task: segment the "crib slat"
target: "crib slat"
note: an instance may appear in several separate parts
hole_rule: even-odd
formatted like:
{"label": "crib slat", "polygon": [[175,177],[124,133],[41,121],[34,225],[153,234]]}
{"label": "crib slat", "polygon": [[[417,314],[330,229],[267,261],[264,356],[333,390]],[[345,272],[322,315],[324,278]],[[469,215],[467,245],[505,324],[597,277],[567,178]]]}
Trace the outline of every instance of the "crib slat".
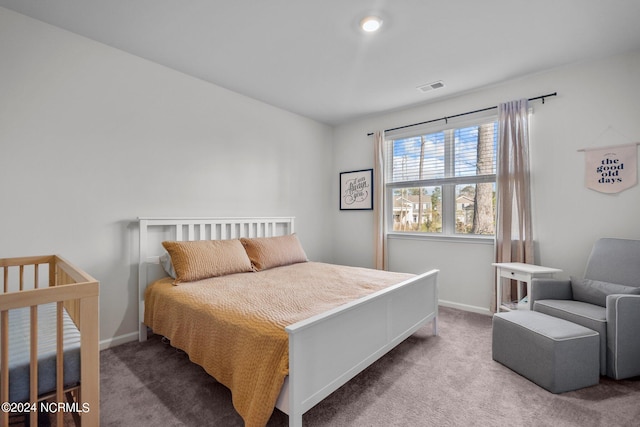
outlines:
{"label": "crib slat", "polygon": [[[0,353],[0,402],[9,402],[9,364],[8,359],[9,353],[8,349],[9,343],[8,310],[3,310],[0,314],[0,342],[1,346]],[[9,426],[9,411],[2,411],[1,415],[2,417],[2,426]],[[5,269],[5,276],[6,274],[6,267]]]}
{"label": "crib slat", "polygon": [[[57,338],[56,351],[56,359],[57,363],[56,370],[56,402],[64,402],[64,369],[63,341],[64,337],[63,320],[63,302],[57,302],[57,321],[56,334]],[[64,424],[63,417],[64,413],[63,411],[57,411],[57,426],[63,426]]]}
{"label": "crib slat", "polygon": [[4,272],[3,277],[3,281],[4,287],[3,285],[4,293],[6,293],[8,292],[8,266],[4,266],[3,268]]}
{"label": "crib slat", "polygon": [[56,285],[56,262],[49,262],[49,281],[48,286],[51,287]]}
{"label": "crib slat", "polygon": [[[38,400],[38,317],[37,306],[31,306],[30,309],[30,404],[37,404]],[[31,411],[30,416],[30,425],[37,425],[38,419],[38,415],[36,411]]]}

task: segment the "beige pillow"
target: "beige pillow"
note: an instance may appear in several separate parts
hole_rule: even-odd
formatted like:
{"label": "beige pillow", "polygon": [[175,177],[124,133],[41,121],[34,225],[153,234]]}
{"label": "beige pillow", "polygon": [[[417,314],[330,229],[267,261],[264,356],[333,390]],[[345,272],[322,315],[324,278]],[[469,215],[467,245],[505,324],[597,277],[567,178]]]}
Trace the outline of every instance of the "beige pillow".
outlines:
{"label": "beige pillow", "polygon": [[239,239],[229,240],[177,241],[166,241],[162,244],[169,254],[176,273],[175,285],[184,282],[188,282],[235,273],[252,271],[251,263]]}
{"label": "beige pillow", "polygon": [[265,238],[244,238],[240,239],[255,271],[259,271],[281,266],[309,261],[295,233],[290,235]]}

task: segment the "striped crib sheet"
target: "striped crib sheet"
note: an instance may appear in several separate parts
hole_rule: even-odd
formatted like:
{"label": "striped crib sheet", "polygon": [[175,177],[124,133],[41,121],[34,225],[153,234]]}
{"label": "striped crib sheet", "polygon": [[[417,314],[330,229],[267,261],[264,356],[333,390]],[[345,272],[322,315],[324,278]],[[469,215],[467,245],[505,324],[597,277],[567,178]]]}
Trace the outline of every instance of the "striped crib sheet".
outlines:
{"label": "striped crib sheet", "polygon": [[[30,311],[29,307],[9,310],[9,402],[23,402],[29,400],[30,390]],[[38,305],[38,396],[54,392],[56,387],[56,303]],[[63,326],[64,336],[63,345],[64,353],[63,358],[65,388],[79,384],[80,378],[80,333],[67,312],[63,309]]]}

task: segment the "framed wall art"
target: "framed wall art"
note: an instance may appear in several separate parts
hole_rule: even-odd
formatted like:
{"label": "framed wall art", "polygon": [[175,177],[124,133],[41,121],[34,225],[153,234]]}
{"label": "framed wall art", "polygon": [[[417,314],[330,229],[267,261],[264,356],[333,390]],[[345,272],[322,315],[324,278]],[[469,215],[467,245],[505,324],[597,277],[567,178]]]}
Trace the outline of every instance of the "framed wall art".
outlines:
{"label": "framed wall art", "polygon": [[373,210],[373,169],[366,169],[357,171],[343,172],[340,173],[340,210]]}

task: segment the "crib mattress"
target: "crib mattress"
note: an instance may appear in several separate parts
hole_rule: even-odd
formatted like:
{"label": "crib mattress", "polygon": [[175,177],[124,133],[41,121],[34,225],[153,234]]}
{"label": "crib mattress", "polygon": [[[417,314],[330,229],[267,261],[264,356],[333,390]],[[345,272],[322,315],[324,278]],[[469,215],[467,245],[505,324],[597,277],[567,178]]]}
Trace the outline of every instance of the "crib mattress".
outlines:
{"label": "crib mattress", "polygon": [[[30,396],[30,307],[9,310],[9,401],[14,402],[21,402],[28,401]],[[56,303],[38,305],[38,396],[56,391]],[[67,312],[63,309],[63,327],[64,333],[63,348],[64,386],[71,387],[80,383],[80,333]]]}

